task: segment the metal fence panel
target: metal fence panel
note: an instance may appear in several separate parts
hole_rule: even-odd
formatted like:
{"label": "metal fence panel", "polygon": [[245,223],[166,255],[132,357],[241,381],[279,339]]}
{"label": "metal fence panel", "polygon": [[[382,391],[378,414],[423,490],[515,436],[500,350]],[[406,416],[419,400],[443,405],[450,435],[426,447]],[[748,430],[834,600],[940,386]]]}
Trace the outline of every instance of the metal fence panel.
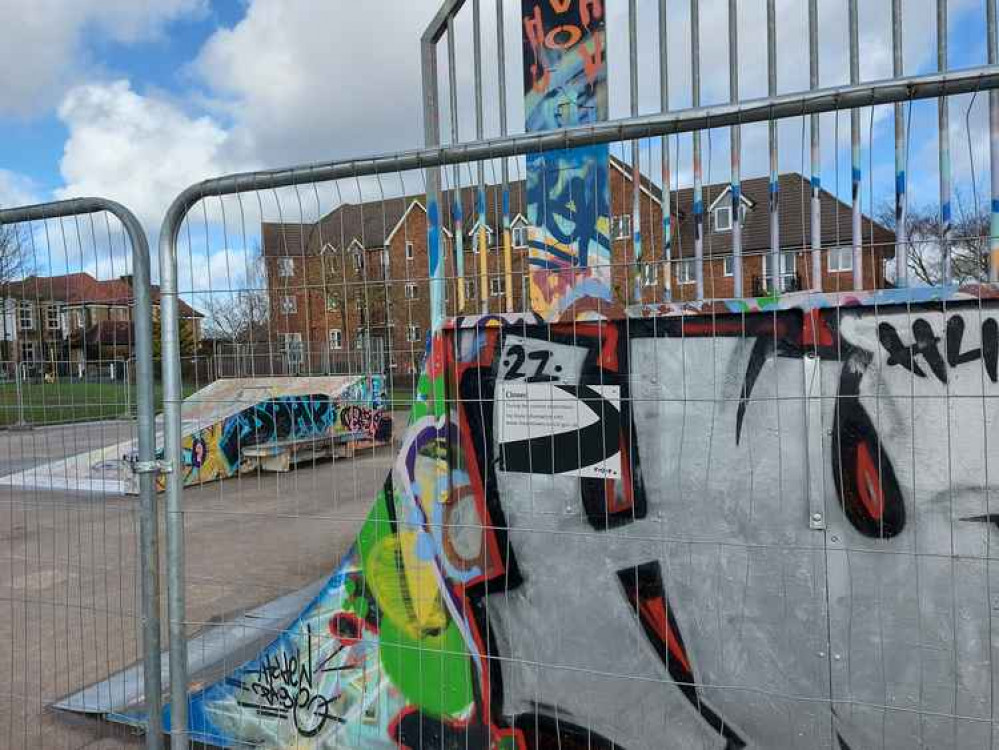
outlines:
{"label": "metal fence panel", "polygon": [[[144,232],[127,208],[107,200],[85,198],[0,211],[0,254],[5,275],[0,284],[3,359],[0,416],[3,426],[3,479],[4,600],[2,669],[6,677],[1,716],[4,747],[81,747],[104,739],[125,741],[133,733],[103,723],[69,724],[51,706],[104,714],[110,688],[69,696],[138,661],[151,668],[139,671],[134,692],[155,707],[147,726],[146,747],[160,748],[159,713],[161,690],[159,625],[158,528],[154,482],[155,465],[152,294],[148,245]],[[139,497],[122,496],[127,488]]]}

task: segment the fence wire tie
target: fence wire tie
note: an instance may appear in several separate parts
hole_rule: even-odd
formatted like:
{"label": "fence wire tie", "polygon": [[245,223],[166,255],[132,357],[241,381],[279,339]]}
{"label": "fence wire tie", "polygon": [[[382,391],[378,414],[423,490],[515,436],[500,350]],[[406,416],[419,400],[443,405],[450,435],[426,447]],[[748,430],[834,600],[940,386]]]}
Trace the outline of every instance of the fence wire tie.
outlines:
{"label": "fence wire tie", "polygon": [[132,470],[134,474],[154,474],[158,473],[169,474],[173,472],[173,465],[170,461],[156,460],[154,461],[139,461],[132,463]]}

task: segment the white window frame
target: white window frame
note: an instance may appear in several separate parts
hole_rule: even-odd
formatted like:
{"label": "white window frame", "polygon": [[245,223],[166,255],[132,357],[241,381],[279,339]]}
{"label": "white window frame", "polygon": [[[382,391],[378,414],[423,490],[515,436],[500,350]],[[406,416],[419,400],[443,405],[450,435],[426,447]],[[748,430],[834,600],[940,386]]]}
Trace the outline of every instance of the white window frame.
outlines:
{"label": "white window frame", "polygon": [[342,335],[342,329],[336,328],[332,329],[329,329],[328,335],[329,339],[329,345],[331,350],[341,350],[343,338]]}
{"label": "white window frame", "polygon": [[[730,232],[732,228],[732,207],[729,205],[723,205],[715,208],[713,212],[713,219],[714,231],[719,233]],[[726,216],[726,221],[722,223],[721,218]]]}
{"label": "white window frame", "polygon": [[414,260],[415,255],[414,244],[412,241],[405,241],[405,258],[408,262]]}
{"label": "white window frame", "polygon": [[466,300],[473,298],[476,294],[476,279],[464,279],[465,289],[465,296]]}
{"label": "white window frame", "polygon": [[418,343],[421,339],[421,332],[420,327],[414,324],[407,324],[406,339],[408,343]]}
{"label": "white window frame", "polygon": [[34,309],[31,303],[22,302],[19,306],[18,311],[18,327],[22,330],[34,330]]}
{"label": "white window frame", "polygon": [[[512,228],[512,237],[511,235],[512,246],[517,249],[525,249],[528,245],[528,225],[517,225]],[[518,241],[518,236],[521,239]]]}
{"label": "white window frame", "polygon": [[352,256],[353,266],[355,272],[361,272],[364,268],[365,263],[362,251],[358,250],[352,252]]}
{"label": "white window frame", "polygon": [[[48,330],[57,330],[61,329],[61,310],[59,306],[55,305],[49,305],[46,309],[46,326]],[[54,325],[53,324],[53,312],[55,316]]]}
{"label": "white window frame", "polygon": [[338,299],[336,295],[332,293],[328,293],[326,296],[326,312],[336,312],[339,308],[339,303]]}
{"label": "white window frame", "polygon": [[659,281],[657,265],[651,262],[642,264],[641,272],[642,276],[642,286],[646,288],[653,288],[657,286]]}
{"label": "white window frame", "polygon": [[295,272],[294,265],[294,257],[278,257],[278,273],[279,277],[286,278],[293,277]]}
{"label": "white window frame", "polygon": [[632,218],[631,214],[620,214],[622,215],[613,216],[611,220],[611,238],[613,241],[630,239],[632,231]]}
{"label": "white window frame", "polygon": [[280,311],[282,315],[292,315],[297,314],[297,297],[294,295],[283,295],[280,304]]}
{"label": "white window frame", "polygon": [[827,251],[827,268],[830,273],[853,272],[853,249],[850,245],[844,247],[832,248]]}
{"label": "white window frame", "polygon": [[733,277],[734,273],[735,259],[733,255],[726,256],[723,256],[723,277]]}
{"label": "white window frame", "polygon": [[[780,277],[783,278],[793,277],[796,273],[796,254],[793,252],[782,251],[780,254],[781,258],[780,262],[781,266]],[[768,251],[764,256],[763,267],[764,271],[764,275],[767,279],[771,279],[773,274],[770,267],[771,255]]]}
{"label": "white window frame", "polygon": [[694,259],[684,259],[679,261],[677,268],[677,283],[681,285],[690,285],[696,283],[696,271]]}
{"label": "white window frame", "polygon": [[404,295],[406,300],[415,300],[419,299],[418,290],[418,286],[416,282],[406,282],[404,289]]}
{"label": "white window frame", "polygon": [[[31,339],[21,339],[19,352],[22,362],[35,362],[37,358],[36,342]],[[30,356],[26,357],[25,352],[26,349],[30,350]]]}
{"label": "white window frame", "polygon": [[490,278],[489,283],[490,297],[501,297],[505,294],[504,281],[502,277],[497,276]]}
{"label": "white window frame", "polygon": [[69,311],[69,324],[71,328],[82,329],[85,327],[85,310],[77,308]]}

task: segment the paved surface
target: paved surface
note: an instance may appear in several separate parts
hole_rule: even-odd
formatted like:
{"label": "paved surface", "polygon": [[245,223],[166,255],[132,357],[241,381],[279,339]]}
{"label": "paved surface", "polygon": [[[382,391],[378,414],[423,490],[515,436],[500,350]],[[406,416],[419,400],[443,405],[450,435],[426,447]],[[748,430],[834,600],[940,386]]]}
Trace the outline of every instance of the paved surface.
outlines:
{"label": "paved surface", "polygon": [[[5,487],[0,490],[0,748],[95,748],[142,747],[141,737],[125,727],[46,708],[55,700],[126,667],[140,657],[137,498]],[[204,624],[226,618],[294,590],[330,572],[346,552],[393,460],[393,446],[358,453],[355,459],[306,465],[288,474],[265,474],[217,482],[185,491],[185,511],[188,619],[192,633]],[[118,421],[0,433],[0,474],[70,455],[98,442],[108,444],[129,438],[130,425]],[[405,415],[395,414],[398,435]],[[166,543],[161,533],[161,555]]]}

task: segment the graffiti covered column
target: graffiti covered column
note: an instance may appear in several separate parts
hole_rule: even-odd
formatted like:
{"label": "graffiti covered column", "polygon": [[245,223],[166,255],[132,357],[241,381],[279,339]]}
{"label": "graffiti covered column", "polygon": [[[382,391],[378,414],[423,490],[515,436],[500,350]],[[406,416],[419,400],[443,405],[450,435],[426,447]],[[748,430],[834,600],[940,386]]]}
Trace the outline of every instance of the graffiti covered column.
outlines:
{"label": "graffiti covered column", "polygon": [[[610,195],[608,178],[609,146],[596,146],[534,154],[527,157],[527,215],[529,226],[530,301],[532,310],[548,320],[555,320],[580,300],[588,297],[610,301],[612,287],[609,232]],[[526,131],[537,132],[607,120],[608,115],[605,16],[602,0],[522,0]]]}

